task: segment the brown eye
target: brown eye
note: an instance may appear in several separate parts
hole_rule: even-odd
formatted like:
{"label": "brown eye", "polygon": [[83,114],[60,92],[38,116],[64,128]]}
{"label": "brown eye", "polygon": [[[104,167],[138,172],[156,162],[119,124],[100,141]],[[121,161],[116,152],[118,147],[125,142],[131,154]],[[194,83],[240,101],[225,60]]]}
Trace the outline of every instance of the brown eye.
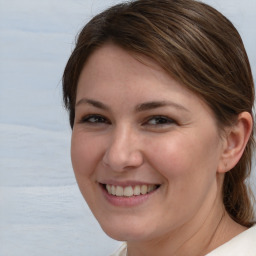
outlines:
{"label": "brown eye", "polygon": [[144,124],[149,125],[157,125],[155,126],[160,125],[160,126],[163,125],[168,125],[173,124],[176,122],[172,119],[164,116],[156,116],[152,117]]}
{"label": "brown eye", "polygon": [[84,116],[86,117],[82,118],[81,122],[84,123],[99,124],[104,123],[109,124],[110,122],[104,117],[100,115],[87,115],[89,116]]}

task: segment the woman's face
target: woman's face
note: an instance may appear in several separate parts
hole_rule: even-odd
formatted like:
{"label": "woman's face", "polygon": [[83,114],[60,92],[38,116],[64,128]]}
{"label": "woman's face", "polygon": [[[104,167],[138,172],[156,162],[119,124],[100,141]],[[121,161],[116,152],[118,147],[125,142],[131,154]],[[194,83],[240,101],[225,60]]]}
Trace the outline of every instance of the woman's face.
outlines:
{"label": "woman's face", "polygon": [[131,54],[112,44],[106,44],[91,55],[82,71],[78,84],[71,151],[73,168],[81,191],[93,213],[106,233],[118,240],[149,240],[165,236],[182,227],[202,221],[210,212],[216,198],[219,187],[217,173],[221,162],[222,144],[213,114],[207,105],[201,101],[198,97],[169,76],[158,66],[153,62],[141,56],[141,61],[136,60]]}

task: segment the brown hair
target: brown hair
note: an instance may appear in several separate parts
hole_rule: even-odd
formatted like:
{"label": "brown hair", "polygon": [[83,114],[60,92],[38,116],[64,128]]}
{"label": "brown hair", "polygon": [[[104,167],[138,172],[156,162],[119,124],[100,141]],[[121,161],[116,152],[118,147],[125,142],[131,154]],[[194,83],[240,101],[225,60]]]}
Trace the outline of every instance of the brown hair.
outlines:
{"label": "brown hair", "polygon": [[[77,85],[80,73],[88,57],[98,48],[109,40],[126,50],[134,53],[138,56],[143,55],[155,60],[164,70],[204,100],[214,112],[218,125],[222,128],[232,124],[240,112],[247,111],[253,116],[252,110],[254,101],[254,90],[253,79],[248,58],[239,34],[230,21],[213,8],[203,3],[192,0],[137,0],[114,6],[94,17],[81,31],[74,50],[66,66],[63,77],[63,96],[65,105],[70,115],[70,125],[73,127],[75,113],[74,109]],[[253,208],[249,190],[245,179],[250,175],[253,150],[253,133],[250,138],[243,155],[237,165],[230,171],[226,173],[223,186],[223,201],[227,211],[234,220],[244,226],[251,226],[253,221]]]}

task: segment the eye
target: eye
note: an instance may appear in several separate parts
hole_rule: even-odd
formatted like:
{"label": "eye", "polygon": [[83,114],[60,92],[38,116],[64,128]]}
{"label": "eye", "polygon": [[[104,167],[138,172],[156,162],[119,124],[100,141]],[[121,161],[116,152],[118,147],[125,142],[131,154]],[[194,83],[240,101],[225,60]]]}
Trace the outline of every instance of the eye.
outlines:
{"label": "eye", "polygon": [[176,122],[172,119],[168,117],[164,116],[152,116],[154,117],[150,117],[144,124],[144,125],[155,126],[165,126],[175,124]]}
{"label": "eye", "polygon": [[81,123],[96,124],[108,124],[110,123],[108,119],[101,115],[95,114],[92,114],[88,115],[82,118]]}

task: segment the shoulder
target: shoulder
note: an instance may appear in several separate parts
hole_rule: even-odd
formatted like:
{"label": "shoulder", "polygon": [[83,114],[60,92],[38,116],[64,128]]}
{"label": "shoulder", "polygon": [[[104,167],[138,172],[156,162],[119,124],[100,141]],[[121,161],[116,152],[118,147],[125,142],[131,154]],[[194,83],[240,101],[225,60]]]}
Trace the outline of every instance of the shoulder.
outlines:
{"label": "shoulder", "polygon": [[205,256],[256,256],[256,242],[255,244],[256,238],[256,225],[243,232],[229,241],[208,254]]}

